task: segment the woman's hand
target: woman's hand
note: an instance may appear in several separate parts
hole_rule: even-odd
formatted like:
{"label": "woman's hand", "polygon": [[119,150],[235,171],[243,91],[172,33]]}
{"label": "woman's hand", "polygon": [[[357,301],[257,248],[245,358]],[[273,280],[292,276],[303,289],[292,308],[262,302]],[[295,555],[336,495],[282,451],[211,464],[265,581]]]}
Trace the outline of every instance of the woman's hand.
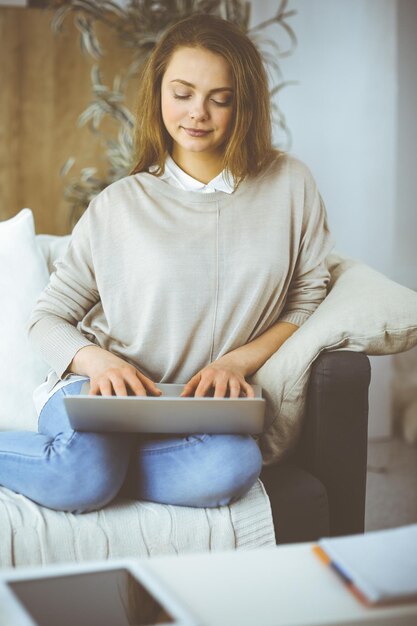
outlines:
{"label": "woman's hand", "polygon": [[184,387],[180,397],[192,396],[197,397],[203,397],[211,388],[215,388],[214,397],[226,397],[228,389],[230,398],[236,398],[240,396],[241,392],[248,397],[255,397],[254,389],[246,382],[243,372],[238,366],[231,364],[227,364],[220,359],[215,361],[201,370],[190,379]]}
{"label": "woman's hand", "polygon": [[89,395],[116,396],[128,396],[128,389],[135,395],[139,396],[154,395],[158,396],[162,394],[154,382],[143,374],[132,365],[112,353],[97,346],[86,346],[77,352],[70,366],[70,371],[83,375],[89,376],[90,380],[90,388]]}

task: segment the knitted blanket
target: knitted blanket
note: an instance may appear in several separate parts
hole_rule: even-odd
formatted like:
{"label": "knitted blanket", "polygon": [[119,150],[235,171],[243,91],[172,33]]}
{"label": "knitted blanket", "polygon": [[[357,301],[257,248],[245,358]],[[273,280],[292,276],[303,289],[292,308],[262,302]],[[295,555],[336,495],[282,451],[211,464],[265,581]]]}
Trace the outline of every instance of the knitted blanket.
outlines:
{"label": "knitted blanket", "polygon": [[181,554],[194,552],[249,549],[276,544],[269,500],[262,483],[258,480],[248,493],[238,501],[230,505],[211,509],[184,507],[121,499],[117,499],[103,509],[93,512],[78,514],[55,511],[38,505],[27,498],[0,486],[0,567],[35,565],[127,557],[143,558],[158,555]]}

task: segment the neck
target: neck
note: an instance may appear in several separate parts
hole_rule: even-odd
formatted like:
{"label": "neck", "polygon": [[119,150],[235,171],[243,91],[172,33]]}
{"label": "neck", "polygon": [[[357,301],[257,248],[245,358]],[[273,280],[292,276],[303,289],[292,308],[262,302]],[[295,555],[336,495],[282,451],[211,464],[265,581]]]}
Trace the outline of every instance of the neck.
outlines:
{"label": "neck", "polygon": [[174,148],[172,158],[179,167],[189,175],[202,183],[206,184],[218,175],[222,170],[222,156],[218,154],[196,153],[182,153]]}

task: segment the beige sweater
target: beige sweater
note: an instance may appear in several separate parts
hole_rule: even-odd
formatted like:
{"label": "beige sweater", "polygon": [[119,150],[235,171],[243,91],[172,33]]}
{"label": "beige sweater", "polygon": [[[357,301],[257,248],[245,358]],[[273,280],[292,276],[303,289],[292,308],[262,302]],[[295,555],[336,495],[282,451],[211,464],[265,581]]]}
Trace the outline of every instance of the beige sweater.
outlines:
{"label": "beige sweater", "polygon": [[301,325],[324,299],[329,275],[323,261],[333,246],[327,226],[324,206],[311,173],[302,162],[285,154],[259,176],[245,181],[231,195],[220,192],[205,194],[174,188],[148,172],[127,177],[109,186],[94,199],[75,227],[67,253],[56,265],[56,269],[36,305],[28,325],[30,340],[61,378],[79,348],[94,343],[122,357],[156,382],[185,383],[199,370],[217,358],[256,338],[279,319]]}

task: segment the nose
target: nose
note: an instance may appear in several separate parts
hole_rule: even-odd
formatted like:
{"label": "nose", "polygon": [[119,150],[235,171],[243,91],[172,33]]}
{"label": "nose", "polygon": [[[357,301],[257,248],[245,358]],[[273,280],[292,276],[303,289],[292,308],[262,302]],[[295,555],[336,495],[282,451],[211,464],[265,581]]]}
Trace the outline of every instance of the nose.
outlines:
{"label": "nose", "polygon": [[197,121],[203,121],[208,119],[208,112],[206,107],[204,101],[198,101],[194,100],[190,109],[189,113],[190,119]]}

